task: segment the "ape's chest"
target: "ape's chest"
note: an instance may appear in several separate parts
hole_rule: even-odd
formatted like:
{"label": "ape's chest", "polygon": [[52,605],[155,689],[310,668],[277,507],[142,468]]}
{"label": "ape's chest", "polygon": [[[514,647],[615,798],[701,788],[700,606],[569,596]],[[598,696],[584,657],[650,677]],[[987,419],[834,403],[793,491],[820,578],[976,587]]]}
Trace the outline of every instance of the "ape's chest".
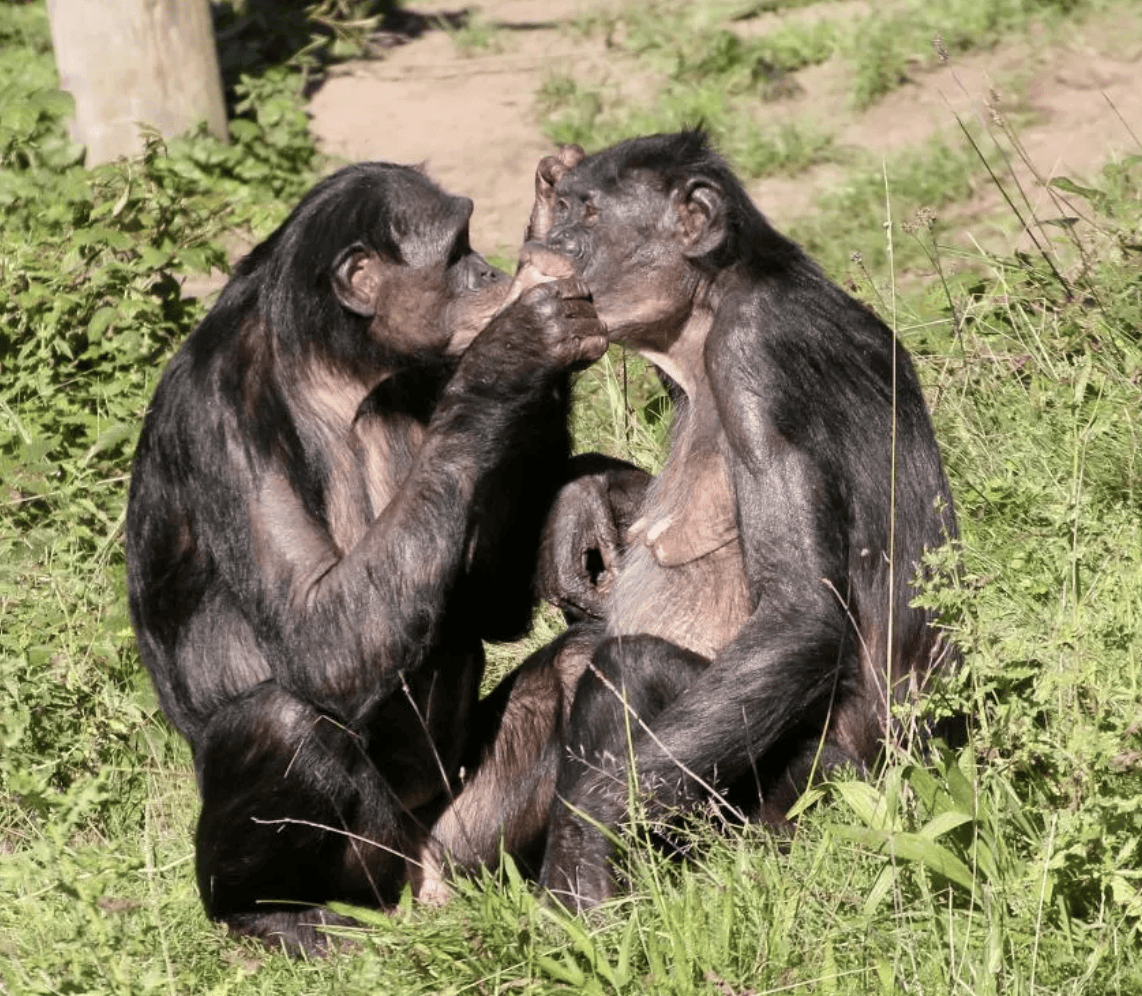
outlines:
{"label": "ape's chest", "polygon": [[666,470],[649,490],[642,511],[627,538],[628,548],[616,581],[608,613],[608,632],[613,635],[647,634],[657,636],[712,658],[733,638],[749,616],[752,608],[738,534],[735,495],[721,446],[697,450],[677,445]]}
{"label": "ape's chest", "polygon": [[349,432],[326,440],[323,457],[327,470],[323,499],[327,527],[334,542],[343,553],[352,550],[399,492],[408,476],[424,436],[424,428],[412,420],[390,416],[359,419]]}

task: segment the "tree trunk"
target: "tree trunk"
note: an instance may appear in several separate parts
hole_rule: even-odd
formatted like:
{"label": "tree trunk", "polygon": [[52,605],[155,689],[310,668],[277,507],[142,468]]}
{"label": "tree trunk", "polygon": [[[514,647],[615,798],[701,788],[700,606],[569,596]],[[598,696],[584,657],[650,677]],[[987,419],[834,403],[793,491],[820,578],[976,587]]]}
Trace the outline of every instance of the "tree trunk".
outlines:
{"label": "tree trunk", "polygon": [[72,137],[86,145],[88,166],[139,153],[143,147],[140,125],[150,126],[166,138],[183,133],[198,121],[205,120],[211,132],[223,140],[227,137],[226,114],[208,0],[47,0],[55,56],[62,87],[73,95],[77,107]]}

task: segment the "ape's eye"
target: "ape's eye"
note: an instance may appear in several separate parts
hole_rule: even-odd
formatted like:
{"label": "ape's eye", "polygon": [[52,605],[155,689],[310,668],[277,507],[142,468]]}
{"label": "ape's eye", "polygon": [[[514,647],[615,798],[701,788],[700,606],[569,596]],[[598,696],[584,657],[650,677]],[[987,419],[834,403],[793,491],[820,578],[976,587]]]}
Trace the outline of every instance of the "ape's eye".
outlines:
{"label": "ape's eye", "polygon": [[570,210],[569,202],[564,198],[560,198],[556,201],[555,208],[555,218],[560,221],[566,220]]}
{"label": "ape's eye", "polygon": [[595,204],[589,201],[585,201],[583,206],[584,210],[584,218],[588,221],[595,219],[598,214],[598,209]]}

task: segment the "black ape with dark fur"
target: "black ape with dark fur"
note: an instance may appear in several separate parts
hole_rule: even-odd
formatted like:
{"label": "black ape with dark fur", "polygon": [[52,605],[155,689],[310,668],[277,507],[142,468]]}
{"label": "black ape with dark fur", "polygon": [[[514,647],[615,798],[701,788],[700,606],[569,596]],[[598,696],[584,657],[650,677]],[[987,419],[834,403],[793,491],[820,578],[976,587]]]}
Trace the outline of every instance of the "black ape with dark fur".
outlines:
{"label": "black ape with dark fur", "polygon": [[216,305],[171,362],[152,401],[135,458],[126,528],[131,611],[142,655],[167,716],[192,745],[203,806],[197,837],[198,881],[207,912],[233,929],[304,949],[319,948],[323,913],[300,906],[335,899],[372,904],[391,902],[409,878],[434,892],[440,857],[455,853],[468,862],[494,860],[501,839],[519,853],[540,844],[555,774],[567,679],[549,654],[512,676],[496,697],[477,703],[484,662],[481,639],[514,637],[530,622],[541,525],[568,467],[568,370],[598,357],[606,344],[581,282],[550,281],[508,298],[508,281],[467,244],[471,201],[446,194],[414,168],[365,163],[338,172],[311,191],[283,225],[240,264]]}
{"label": "black ape with dark fur", "polygon": [[668,465],[647,492],[606,605],[606,634],[578,688],[568,737],[574,751],[562,769],[541,882],[572,906],[594,905],[614,889],[607,840],[590,821],[614,828],[627,813],[626,726],[618,691],[627,695],[638,778],[659,812],[717,790],[734,798],[761,789],[761,815],[778,823],[812,768],[850,761],[862,769],[874,763],[886,740],[901,736],[890,715],[893,703],[916,694],[949,653],[927,611],[910,605],[921,554],[956,534],[952,503],[921,390],[908,355],[883,322],[829,281],[799,247],[773,229],[699,132],[634,139],[585,159],[563,152],[544,196],[552,219],[544,247],[564,254],[588,289],[611,338],[645,354],[680,388]]}

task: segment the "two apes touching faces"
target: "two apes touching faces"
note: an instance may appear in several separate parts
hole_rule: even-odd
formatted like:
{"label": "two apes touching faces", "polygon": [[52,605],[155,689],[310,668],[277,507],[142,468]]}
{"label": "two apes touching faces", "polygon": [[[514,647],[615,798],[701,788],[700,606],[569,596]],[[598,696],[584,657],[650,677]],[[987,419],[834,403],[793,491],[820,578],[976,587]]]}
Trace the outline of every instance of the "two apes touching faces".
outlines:
{"label": "two apes touching faces", "polygon": [[[617,889],[609,831],[626,821],[631,765],[652,814],[665,815],[715,797],[750,817],[778,824],[812,774],[843,764],[872,768],[886,743],[903,738],[891,706],[916,696],[953,655],[926,610],[911,606],[922,552],[956,535],[952,503],[921,390],[908,355],[881,321],[827,279],[802,250],[771,227],[699,131],[630,140],[590,157],[570,146],[538,164],[535,204],[515,281],[494,270],[467,243],[472,201],[444,193],[419,170],[386,164],[350,165],[314,187],[280,228],[243,260],[210,313],[170,363],[147,414],[135,460],[126,524],[130,604],[140,648],[167,717],[190,742],[203,806],[196,839],[198,884],[209,916],[291,951],[320,951],[328,901],[392,904],[407,883],[425,900],[446,895],[448,875],[511,855],[569,908],[592,907]],[[658,367],[676,405],[670,455],[657,479],[620,460],[569,453],[569,374],[600,358],[608,342],[624,342]],[[541,595],[563,608],[572,625],[480,699],[484,642],[522,636]]]}

